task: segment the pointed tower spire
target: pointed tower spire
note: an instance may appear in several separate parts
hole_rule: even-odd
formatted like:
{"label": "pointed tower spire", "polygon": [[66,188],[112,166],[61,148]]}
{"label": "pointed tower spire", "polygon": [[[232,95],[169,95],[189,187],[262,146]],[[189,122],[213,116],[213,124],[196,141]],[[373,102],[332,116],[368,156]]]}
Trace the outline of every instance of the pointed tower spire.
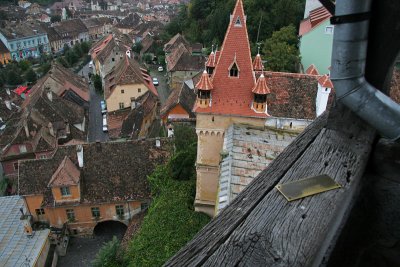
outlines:
{"label": "pointed tower spire", "polygon": [[266,114],[255,113],[251,106],[253,99],[252,89],[255,85],[256,80],[254,74],[246,23],[246,19],[243,6],[243,0],[237,0],[232,14],[230,20],[221,49],[209,57],[210,64],[214,59],[216,63],[212,76],[213,91],[212,92],[212,105],[205,109],[199,109],[195,111],[201,113],[224,114],[247,116],[263,116]]}
{"label": "pointed tower spire", "polygon": [[210,101],[211,99],[211,92],[209,92],[213,89],[213,85],[206,70],[205,69],[199,81],[195,86],[195,87],[197,91],[197,106],[201,108],[205,108],[211,105]]}
{"label": "pointed tower spire", "polygon": [[266,80],[263,73],[262,72],[260,76],[258,79],[256,84],[252,90],[254,94],[253,104],[253,108],[258,112],[264,112],[266,111],[267,103],[267,94],[270,94],[270,90],[267,85]]}
{"label": "pointed tower spire", "polygon": [[212,75],[215,68],[215,58],[216,56],[213,50],[212,51],[210,54],[206,63],[206,70],[210,77]]}
{"label": "pointed tower spire", "polygon": [[263,71],[264,68],[261,57],[259,53],[259,48],[261,47],[258,47],[258,53],[255,58],[253,62],[253,70],[257,72]]}

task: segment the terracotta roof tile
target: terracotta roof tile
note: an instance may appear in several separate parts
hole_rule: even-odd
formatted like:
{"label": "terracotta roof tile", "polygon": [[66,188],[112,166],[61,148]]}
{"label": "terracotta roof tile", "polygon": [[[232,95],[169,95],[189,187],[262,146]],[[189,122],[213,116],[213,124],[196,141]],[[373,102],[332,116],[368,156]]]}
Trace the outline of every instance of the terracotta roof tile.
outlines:
{"label": "terracotta roof tile", "polygon": [[105,99],[108,99],[112,93],[116,85],[131,84],[138,84],[143,83],[154,95],[158,96],[158,93],[152,82],[150,76],[140,68],[139,64],[133,59],[126,55],[125,54],[125,59],[120,60],[117,64],[111,71],[111,72],[107,74],[105,78],[105,82],[104,91]]}
{"label": "terracotta roof tile", "polygon": [[49,182],[47,186],[50,187],[58,187],[63,186],[76,185],[79,183],[80,177],[80,171],[75,165],[69,158],[68,156],[65,156],[63,160],[60,164],[58,168],[54,173]]}
{"label": "terracotta roof tile", "polygon": [[295,73],[271,72],[265,70],[264,74],[270,93],[267,97],[268,115],[275,117],[293,118],[300,119],[315,119],[316,115],[315,101],[317,93],[319,76]]}
{"label": "terracotta roof tile", "polygon": [[318,80],[318,83],[323,87],[328,88],[332,88],[334,87],[328,75],[324,74],[326,75],[321,76]]}
{"label": "terracotta roof tile", "polygon": [[311,75],[319,75],[318,71],[315,66],[314,64],[311,64],[307,69],[305,73]]}
{"label": "terracotta roof tile", "polygon": [[186,83],[182,83],[182,87],[180,89],[174,90],[171,93],[162,107],[160,111],[160,116],[164,117],[168,116],[170,110],[174,108],[175,106],[179,104],[184,108],[191,118],[195,117],[192,111],[196,98],[196,94],[195,94],[193,89],[190,89]]}
{"label": "terracotta roof tile", "polygon": [[252,91],[252,92],[256,94],[265,95],[270,93],[270,90],[267,85],[265,77],[263,74],[261,74],[257,81],[257,82],[255,86]]}
{"label": "terracotta roof tile", "polygon": [[206,63],[206,67],[215,67],[216,63],[216,56],[214,52],[212,51],[209,56]]}
{"label": "terracotta roof tile", "polygon": [[[199,113],[228,114],[246,116],[266,117],[265,113],[258,113],[251,109],[253,98],[252,90],[255,85],[255,77],[253,73],[253,68],[248,37],[246,22],[246,17],[244,13],[242,0],[238,0],[233,12],[232,19],[229,24],[216,66],[212,76],[212,81],[214,88],[212,95],[212,106],[205,108],[195,107],[195,111]],[[236,60],[238,68],[240,69],[238,77],[229,77],[229,68],[232,64]]]}
{"label": "terracotta roof tile", "polygon": [[264,68],[260,54],[257,54],[255,58],[253,63],[253,67],[254,71],[263,71],[264,69]]}
{"label": "terracotta roof tile", "polygon": [[309,17],[305,19],[300,22],[299,32],[299,36],[302,36],[310,31],[327,19],[331,17],[331,15],[327,9],[325,7],[321,6],[309,12]]}
{"label": "terracotta roof tile", "polygon": [[[81,203],[98,203],[147,199],[150,197],[150,187],[147,179],[147,175],[151,174],[157,165],[165,163],[169,156],[169,140],[161,139],[161,147],[156,147],[154,138],[145,140],[120,142],[97,143],[83,144],[83,151],[84,167],[80,169],[81,177],[84,177],[84,183],[81,183]],[[52,176],[60,166],[61,162],[67,157],[77,166],[77,146],[60,146],[51,158],[45,159],[24,161],[20,162],[19,171],[20,195],[40,194],[44,194],[44,206],[54,204],[51,190],[47,186]]]}
{"label": "terracotta roof tile", "polygon": [[196,89],[201,90],[208,91],[213,89],[213,85],[209,77],[208,73],[204,70],[202,75],[199,81],[195,86]]}

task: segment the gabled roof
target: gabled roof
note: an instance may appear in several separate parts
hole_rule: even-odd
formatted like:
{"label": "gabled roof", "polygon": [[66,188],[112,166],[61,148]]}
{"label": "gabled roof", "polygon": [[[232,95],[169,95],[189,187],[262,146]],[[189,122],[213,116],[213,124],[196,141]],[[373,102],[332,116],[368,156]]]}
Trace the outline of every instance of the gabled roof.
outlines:
{"label": "gabled roof", "polygon": [[167,55],[166,58],[168,70],[169,71],[173,72],[174,71],[198,71],[204,69],[205,62],[205,58],[202,56],[196,56],[191,54],[191,53],[185,45],[181,43],[178,47],[173,50],[172,50],[171,54]]}
{"label": "gabled roof", "polygon": [[63,34],[68,34],[68,37],[72,36],[77,35],[80,33],[88,32],[88,30],[85,25],[82,21],[81,19],[73,19],[71,20],[66,20],[59,22],[56,26],[55,24],[54,28],[59,35],[63,36]]}
{"label": "gabled roof", "polygon": [[196,100],[196,94],[195,94],[193,89],[190,89],[186,83],[182,83],[182,85],[180,89],[173,90],[165,102],[161,109],[160,113],[161,117],[166,117],[170,111],[171,110],[178,104],[182,106],[189,115],[191,118],[195,117],[194,113],[192,111],[194,104]]}
{"label": "gabled roof", "polygon": [[[161,140],[161,147],[155,147],[156,142],[153,138],[148,140],[119,142],[98,143],[82,144],[83,152],[84,165],[81,171],[81,177],[84,177],[84,183],[80,183],[81,189],[81,203],[93,203],[120,202],[130,200],[137,200],[148,199],[150,196],[150,190],[147,175],[151,174],[157,165],[165,163],[169,156],[169,149],[168,140],[164,139]],[[52,158],[35,160],[21,161],[19,168],[19,183],[20,195],[44,194],[44,206],[50,206],[54,205],[54,200],[50,188],[47,186],[51,178],[60,166],[63,160],[67,157],[77,166],[77,148],[74,144],[69,146],[59,146]]]}
{"label": "gabled roof", "polygon": [[[214,88],[212,95],[212,105],[205,108],[200,108],[196,107],[196,112],[201,113],[224,114],[245,116],[266,117],[265,113],[258,113],[251,109],[251,105],[253,98],[252,90],[255,85],[255,77],[253,73],[253,68],[247,31],[246,21],[246,17],[244,13],[243,4],[242,0],[238,0],[236,4],[229,24],[215,69],[212,75],[212,81]],[[238,77],[228,77],[229,69],[235,61],[240,69]]]}
{"label": "gabled roof", "polygon": [[118,23],[115,27],[118,28],[133,28],[142,22],[142,20],[140,16],[136,13],[130,13],[130,14]]}
{"label": "gabled roof", "polygon": [[182,44],[189,49],[189,42],[180,34],[178,33],[168,41],[164,46],[164,52],[169,53],[181,44]]}
{"label": "gabled roof", "polygon": [[58,168],[54,173],[49,182],[47,186],[50,187],[58,187],[65,186],[76,185],[79,183],[80,177],[80,171],[75,165],[69,158],[68,156],[65,156],[63,160],[60,164]]}
{"label": "gabled roof", "polygon": [[319,73],[314,64],[311,64],[307,69],[305,73],[311,75],[319,75]]}
{"label": "gabled roof", "polygon": [[[90,92],[87,83],[82,80],[82,78],[68,69],[64,68],[61,64],[57,63],[53,63],[51,69],[46,76],[47,77],[53,79],[60,86],[54,87],[53,85],[50,89],[59,96],[62,97],[67,91],[71,91],[77,96],[86,102],[90,102]],[[45,84],[46,86],[46,81]]]}
{"label": "gabled roof", "polygon": [[119,61],[116,66],[112,69],[110,73],[106,75],[105,80],[105,85],[104,89],[105,99],[107,99],[112,93],[114,89],[117,85],[132,84],[144,84],[154,95],[158,96],[157,90],[155,88],[149,75],[145,70],[140,68],[139,64],[133,59],[126,55],[125,54],[125,58]]}
{"label": "gabled roof", "polygon": [[321,76],[318,80],[318,82],[322,87],[329,88],[333,88],[333,85],[328,75],[324,74],[326,75]]}
{"label": "gabled roof", "polygon": [[324,21],[328,19],[332,16],[327,9],[323,6],[321,6],[309,12],[309,17],[305,19],[300,22],[299,35],[300,36],[304,36],[302,35],[306,34],[319,25]]}

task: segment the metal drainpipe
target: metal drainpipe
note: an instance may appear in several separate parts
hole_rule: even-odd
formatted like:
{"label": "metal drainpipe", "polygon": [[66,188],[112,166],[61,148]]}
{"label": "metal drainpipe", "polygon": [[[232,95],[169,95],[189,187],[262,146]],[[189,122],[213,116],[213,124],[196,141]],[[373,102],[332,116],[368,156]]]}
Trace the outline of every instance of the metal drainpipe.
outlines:
{"label": "metal drainpipe", "polygon": [[[335,25],[333,42],[331,79],[334,85],[337,99],[342,102],[359,116],[380,132],[383,136],[393,139],[400,139],[400,106],[387,96],[375,88],[364,79],[368,39],[368,32],[369,20],[362,21],[347,23],[343,23]],[[349,15],[370,12],[371,0],[337,0],[336,6],[335,16]]]}

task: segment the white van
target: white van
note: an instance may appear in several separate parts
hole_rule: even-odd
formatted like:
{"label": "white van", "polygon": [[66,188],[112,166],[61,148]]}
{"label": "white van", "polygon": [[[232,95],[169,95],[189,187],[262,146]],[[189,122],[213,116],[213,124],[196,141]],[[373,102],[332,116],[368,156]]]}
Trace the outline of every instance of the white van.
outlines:
{"label": "white van", "polygon": [[103,115],[103,132],[108,132],[108,128],[106,115],[107,114]]}

